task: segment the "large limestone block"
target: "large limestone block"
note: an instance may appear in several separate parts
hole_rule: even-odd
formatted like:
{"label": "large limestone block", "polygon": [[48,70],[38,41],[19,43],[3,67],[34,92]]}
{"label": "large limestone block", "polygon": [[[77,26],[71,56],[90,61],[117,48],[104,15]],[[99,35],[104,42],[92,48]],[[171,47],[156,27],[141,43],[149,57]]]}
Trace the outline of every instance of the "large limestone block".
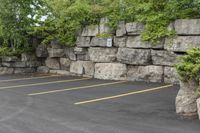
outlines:
{"label": "large limestone block", "polygon": [[117,47],[126,47],[126,45],[127,37],[125,36],[123,37],[114,37],[114,46]]}
{"label": "large limestone block", "polygon": [[[107,47],[107,42],[108,38],[97,37],[93,37],[91,41],[91,46],[96,46],[103,47]],[[110,38],[109,37],[109,39],[110,39]]]}
{"label": "large limestone block", "polygon": [[76,46],[81,47],[90,47],[91,37],[85,37],[79,36],[78,38],[77,36],[76,45]]}
{"label": "large limestone block", "polygon": [[160,50],[152,50],[151,52],[153,64],[156,65],[172,66],[178,63],[179,62],[179,58],[182,56],[174,53],[175,52]]}
{"label": "large limestone block", "polygon": [[126,78],[127,68],[125,64],[115,63],[96,63],[95,66],[95,76],[93,77],[100,79],[116,80],[124,80]]}
{"label": "large limestone block", "polygon": [[49,73],[49,68],[46,66],[40,66],[37,68],[37,72],[40,73]]}
{"label": "large limestone block", "polygon": [[196,91],[196,90],[198,86],[198,84],[193,82],[180,82],[180,89],[176,97],[176,113],[182,116],[188,117],[192,117],[197,116],[197,105],[196,101],[199,97],[199,95]]}
{"label": "large limestone block", "polygon": [[127,23],[126,26],[126,30],[129,36],[130,35],[137,35],[141,34],[141,33],[144,29],[144,25],[140,23],[134,23],[136,22],[132,23]]}
{"label": "large limestone block", "polygon": [[37,59],[35,55],[34,54],[30,54],[24,53],[21,55],[21,61],[36,61]]}
{"label": "large limestone block", "polygon": [[93,37],[97,35],[98,33],[99,35],[99,26],[97,25],[89,25],[91,26],[87,26],[83,29],[82,34],[82,36],[86,36],[85,37],[89,36],[93,36]]}
{"label": "large limestone block", "polygon": [[65,48],[65,53],[66,57],[73,61],[76,61],[77,59],[74,49],[75,48]]}
{"label": "large limestone block", "polygon": [[70,68],[71,60],[70,60],[67,58],[60,58],[61,69],[64,70],[69,70]]}
{"label": "large limestone block", "polygon": [[60,64],[57,58],[47,58],[45,61],[45,65],[51,69],[56,69],[56,70],[60,69]]}
{"label": "large limestone block", "polygon": [[124,21],[120,21],[117,28],[116,33],[117,38],[118,37],[122,37],[122,36],[126,35],[126,26]]}
{"label": "large limestone block", "polygon": [[175,30],[178,35],[200,35],[200,19],[178,19],[180,20],[176,20],[174,24]]}
{"label": "large limestone block", "polygon": [[48,53],[50,58],[59,57],[63,57],[65,53],[64,54],[64,49],[60,49],[48,48],[47,51],[48,49]]}
{"label": "large limestone block", "polygon": [[89,56],[91,61],[96,62],[112,62],[116,60],[117,48],[104,48],[92,47],[90,48],[89,49]]}
{"label": "large limestone block", "polygon": [[14,69],[13,68],[1,67],[0,68],[0,75],[9,74],[13,74],[14,73]]}
{"label": "large limestone block", "polygon": [[11,62],[20,61],[20,59],[16,56],[3,56],[2,59],[3,62]]}
{"label": "large limestone block", "polygon": [[93,76],[94,74],[94,63],[90,61],[75,61],[77,62],[72,62],[70,65],[70,72],[77,74],[84,75]]}
{"label": "large limestone block", "polygon": [[27,63],[26,61],[26,66],[32,68],[33,67],[37,67],[41,65],[41,62],[37,61],[28,61]]}
{"label": "large limestone block", "polygon": [[117,56],[117,60],[122,63],[128,64],[139,65],[146,65],[150,64],[151,58],[151,50],[149,49],[137,49],[123,48],[119,48],[118,51]]}
{"label": "large limestone block", "polygon": [[133,81],[138,81],[153,82],[162,82],[163,80],[163,75],[164,71],[162,66],[129,66],[128,68],[127,79]]}
{"label": "large limestone block", "polygon": [[198,47],[200,46],[200,36],[178,36],[172,39],[166,39],[165,44],[165,49],[177,52],[185,52],[189,49],[193,48]]}
{"label": "large limestone block", "polygon": [[170,83],[175,84],[179,84],[179,78],[175,68],[173,67],[165,67],[164,70],[164,83]]}
{"label": "large limestone block", "polygon": [[38,47],[36,49],[36,56],[39,57],[47,57],[48,55],[48,53],[46,45],[38,45]]}

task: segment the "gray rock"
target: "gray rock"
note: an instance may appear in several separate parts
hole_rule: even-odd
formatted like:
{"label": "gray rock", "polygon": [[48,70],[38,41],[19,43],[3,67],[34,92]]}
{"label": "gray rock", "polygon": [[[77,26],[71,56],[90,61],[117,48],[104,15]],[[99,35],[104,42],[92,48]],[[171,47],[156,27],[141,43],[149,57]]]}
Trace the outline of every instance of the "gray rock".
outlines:
{"label": "gray rock", "polygon": [[114,37],[114,46],[117,47],[126,47],[126,45],[127,37],[125,36],[123,37]]}
{"label": "gray rock", "polygon": [[198,84],[193,82],[180,82],[180,89],[176,97],[176,113],[182,116],[187,117],[192,117],[197,116],[197,106],[196,101],[199,97],[198,92],[197,94],[196,90],[198,86]]}
{"label": "gray rock", "polygon": [[163,75],[164,71],[162,66],[128,66],[127,79],[131,81],[138,81],[153,82],[163,82]]}
{"label": "gray rock", "polygon": [[117,28],[116,33],[117,38],[118,37],[122,37],[122,36],[126,35],[126,26],[124,21],[120,21]]}
{"label": "gray rock", "polygon": [[179,52],[185,52],[189,49],[193,48],[198,47],[200,46],[200,36],[178,36],[172,39],[166,39],[165,44],[165,49],[172,51]]}
{"label": "gray rock", "polygon": [[62,49],[64,47],[58,42],[60,41],[54,40],[53,41],[52,40],[48,46],[48,48],[57,49]]}
{"label": "gray rock", "polygon": [[94,37],[93,37],[91,41],[91,46],[98,46],[103,47],[107,47],[107,42],[108,38]]}
{"label": "gray rock", "polygon": [[198,98],[196,102],[197,102],[197,107],[199,119],[200,121],[200,98]]}
{"label": "gray rock", "polygon": [[20,61],[20,59],[18,57],[14,56],[3,56],[2,59],[3,62],[11,62]]}
{"label": "gray rock", "polygon": [[127,23],[126,26],[126,30],[129,36],[130,35],[137,35],[141,34],[141,31],[142,33],[144,29],[144,25],[140,23]]}
{"label": "gray rock", "polygon": [[2,67],[0,67],[0,75],[11,74],[15,73],[14,72],[14,68]]}
{"label": "gray rock", "polygon": [[73,74],[68,71],[64,70],[50,70],[50,73],[53,74],[58,74],[62,75],[73,76]]}
{"label": "gray rock", "polygon": [[64,49],[57,49],[51,48],[47,48],[48,52],[50,58],[59,57],[63,57],[65,53],[64,54]]}
{"label": "gray rock", "polygon": [[99,32],[100,34],[104,33],[111,34],[113,33],[113,31],[111,27],[109,27],[108,22],[109,24],[109,20],[106,16],[105,18],[101,18],[99,28]]}
{"label": "gray rock", "polygon": [[26,62],[14,62],[12,65],[12,67],[24,68],[28,66],[27,65]]}
{"label": "gray rock", "polygon": [[86,54],[88,52],[87,48],[85,48],[75,47],[74,49],[74,53],[77,54]]}
{"label": "gray rock", "polygon": [[89,25],[91,26],[87,26],[83,29],[82,34],[82,36],[87,36],[85,37],[93,36],[97,36],[95,35],[99,34],[99,26],[97,25]]}
{"label": "gray rock", "polygon": [[175,68],[173,67],[164,67],[164,83],[170,83],[175,84],[179,84],[179,78]]}
{"label": "gray rock", "polygon": [[178,35],[200,35],[200,19],[178,19],[180,20],[176,20],[174,24],[175,30]]}
{"label": "gray rock", "polygon": [[91,37],[85,37],[79,36],[78,38],[77,36],[76,45],[76,46],[81,47],[90,47]]}
{"label": "gray rock", "polygon": [[37,59],[35,55],[31,54],[23,53],[21,56],[21,61],[36,61]]}
{"label": "gray rock", "polygon": [[57,58],[47,58],[45,61],[45,65],[51,69],[54,69],[59,70],[60,68],[60,64]]}
{"label": "gray rock", "polygon": [[14,74],[27,73],[32,73],[36,72],[36,69],[34,68],[15,68],[14,70]]}
{"label": "gray rock", "polygon": [[73,73],[83,75],[93,76],[94,74],[94,63],[90,61],[75,61],[77,62],[72,62],[70,65],[70,72]]}
{"label": "gray rock", "polygon": [[89,61],[90,59],[88,52],[87,54],[83,54],[77,55],[77,60],[85,61]]}
{"label": "gray rock", "polygon": [[37,68],[37,72],[40,73],[49,73],[49,68],[46,66],[40,66]]}
{"label": "gray rock", "polygon": [[151,50],[149,49],[137,49],[123,48],[119,48],[118,51],[117,56],[117,60],[122,63],[128,64],[139,65],[147,65],[151,63]]}
{"label": "gray rock", "polygon": [[41,62],[37,61],[28,61],[27,63],[26,61],[26,66],[29,67],[37,67],[41,65]]}
{"label": "gray rock", "polygon": [[179,62],[179,58],[182,56],[174,53],[175,52],[160,50],[152,50],[151,52],[153,64],[156,65],[171,66],[172,66],[178,63]]}
{"label": "gray rock", "polygon": [[76,60],[76,55],[74,51],[74,48],[65,48],[65,53],[66,57],[70,59],[71,60],[76,61],[77,59]]}
{"label": "gray rock", "polygon": [[95,76],[93,77],[100,79],[115,80],[125,80],[126,78],[127,68],[125,64],[115,63],[96,63],[95,66]]}
{"label": "gray rock", "polygon": [[36,56],[39,57],[47,57],[48,55],[48,53],[46,45],[38,45],[38,47],[36,49]]}
{"label": "gray rock", "polygon": [[90,47],[89,50],[89,56],[91,61],[96,62],[112,62],[116,60],[117,48],[102,48],[94,47]]}
{"label": "gray rock", "polygon": [[64,70],[69,70],[70,68],[71,60],[70,60],[67,58],[60,58],[61,69]]}

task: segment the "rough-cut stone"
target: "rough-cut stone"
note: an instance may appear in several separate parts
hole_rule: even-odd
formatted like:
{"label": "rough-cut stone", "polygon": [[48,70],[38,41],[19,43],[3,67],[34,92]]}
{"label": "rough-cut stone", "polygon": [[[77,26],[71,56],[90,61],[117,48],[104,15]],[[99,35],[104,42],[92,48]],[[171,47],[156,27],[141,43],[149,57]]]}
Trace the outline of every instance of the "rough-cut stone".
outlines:
{"label": "rough-cut stone", "polygon": [[125,64],[115,63],[96,63],[95,66],[95,73],[94,77],[100,79],[116,80],[122,80],[126,79],[127,67]]}
{"label": "rough-cut stone", "polygon": [[139,35],[144,29],[144,25],[140,23],[127,23],[126,26],[126,30],[129,36],[130,35]]}
{"label": "rough-cut stone", "polygon": [[79,36],[78,38],[77,36],[76,45],[76,46],[81,47],[90,47],[91,37],[85,37]]}
{"label": "rough-cut stone", "polygon": [[164,71],[162,66],[128,66],[127,79],[133,81],[139,81],[154,82],[162,82],[163,80],[163,75]]}
{"label": "rough-cut stone", "polygon": [[21,56],[21,61],[36,61],[37,59],[35,55],[31,54],[29,54],[23,53]]}
{"label": "rough-cut stone", "polygon": [[14,62],[12,65],[12,67],[24,68],[28,66],[27,65],[26,62]]}
{"label": "rough-cut stone", "polygon": [[193,82],[180,82],[180,89],[176,98],[176,113],[182,116],[188,117],[192,117],[197,116],[197,106],[196,101],[199,97],[198,93],[195,91],[198,87],[198,84]]}
{"label": "rough-cut stone", "polygon": [[77,55],[77,60],[85,61],[89,61],[90,59],[89,54],[87,53],[85,54],[81,54]]}
{"label": "rough-cut stone", "polygon": [[108,33],[109,34],[113,33],[113,30],[109,27],[108,22],[109,24],[109,20],[106,16],[105,18],[101,18],[100,22],[99,31],[100,34],[104,33]]}
{"label": "rough-cut stone", "polygon": [[14,69],[13,68],[1,67],[0,68],[0,75],[9,74],[13,74],[14,73]]}
{"label": "rough-cut stone", "polygon": [[59,49],[49,48],[47,49],[48,51],[49,57],[53,58],[56,57],[63,57],[64,55],[64,49]]}
{"label": "rough-cut stone", "polygon": [[50,68],[51,69],[58,69],[56,70],[60,69],[60,64],[57,58],[47,58],[45,61],[46,66]]}
{"label": "rough-cut stone", "polygon": [[67,58],[60,58],[61,69],[64,70],[69,70],[70,69],[70,65],[71,61]]}
{"label": "rough-cut stone", "polygon": [[128,64],[139,65],[146,65],[150,64],[151,60],[151,50],[149,49],[137,49],[123,48],[119,48],[118,51],[117,56],[117,60],[122,63]]}
{"label": "rough-cut stone", "polygon": [[126,26],[124,21],[120,21],[117,28],[116,32],[116,36],[119,37],[126,35]]}
{"label": "rough-cut stone", "polygon": [[174,67],[165,67],[164,70],[164,83],[170,83],[175,84],[179,84],[179,78],[177,73]]}
{"label": "rough-cut stone", "polygon": [[2,59],[3,62],[11,62],[20,61],[20,59],[18,57],[14,56],[3,56]]}
{"label": "rough-cut stone", "polygon": [[177,52],[183,52],[187,51],[187,50],[192,48],[199,47],[200,45],[200,36],[177,36],[176,38],[170,39],[166,39],[165,44],[165,49]]}
{"label": "rough-cut stone", "polygon": [[93,37],[91,41],[91,46],[98,46],[103,47],[107,47],[107,40],[108,38],[94,37]]}
{"label": "rough-cut stone", "polygon": [[64,47],[58,42],[60,41],[55,40],[53,42],[52,40],[48,46],[48,48],[57,49],[62,49]]}
{"label": "rough-cut stone", "polygon": [[88,52],[87,48],[85,48],[75,47],[74,49],[74,53],[77,54],[86,54]]}
{"label": "rough-cut stone", "polygon": [[95,75],[94,74],[94,63],[90,61],[75,61],[77,62],[72,62],[70,65],[70,72],[77,74],[83,74],[91,76]]}
{"label": "rough-cut stone", "polygon": [[160,50],[152,50],[151,52],[153,64],[156,65],[172,66],[178,63],[179,61],[179,57],[180,57],[182,56],[174,53],[175,52]]}
{"label": "rough-cut stone", "polygon": [[47,57],[48,55],[47,47],[44,45],[38,45],[38,47],[36,49],[36,56],[39,57]]}
{"label": "rough-cut stone", "polygon": [[196,102],[197,102],[197,107],[199,119],[200,121],[200,98],[198,98]]}
{"label": "rough-cut stone", "polygon": [[65,53],[66,57],[70,59],[71,60],[76,61],[76,55],[74,51],[74,48],[65,48]]}
{"label": "rough-cut stone", "polygon": [[83,29],[82,34],[82,36],[88,36],[86,37],[91,36],[97,36],[95,35],[99,34],[99,26],[97,25],[90,25],[92,26],[87,26]]}
{"label": "rough-cut stone", "polygon": [[41,65],[41,62],[37,61],[28,61],[27,63],[26,61],[26,66],[29,67],[37,67]]}
{"label": "rough-cut stone", "polygon": [[49,73],[49,68],[46,66],[40,66],[37,68],[37,72],[40,73]]}
{"label": "rough-cut stone", "polygon": [[125,36],[123,37],[114,37],[114,46],[117,47],[126,47],[126,45],[127,37]]}
{"label": "rough-cut stone", "polygon": [[200,35],[200,19],[178,19],[180,20],[176,20],[174,24],[175,30],[178,35]]}
{"label": "rough-cut stone", "polygon": [[116,60],[117,48],[104,48],[92,47],[90,48],[89,49],[89,56],[91,61],[96,62],[112,62]]}
{"label": "rough-cut stone", "polygon": [[36,69],[34,68],[15,68],[14,71],[15,74],[24,73],[32,73],[36,72]]}

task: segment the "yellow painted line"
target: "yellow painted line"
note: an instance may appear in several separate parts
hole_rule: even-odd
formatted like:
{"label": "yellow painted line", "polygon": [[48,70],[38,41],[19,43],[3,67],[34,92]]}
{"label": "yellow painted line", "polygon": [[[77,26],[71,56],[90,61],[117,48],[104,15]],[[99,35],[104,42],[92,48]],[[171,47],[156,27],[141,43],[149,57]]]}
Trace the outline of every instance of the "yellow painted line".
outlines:
{"label": "yellow painted line", "polygon": [[82,78],[80,79],[72,79],[66,80],[56,81],[46,82],[38,83],[30,84],[20,85],[12,86],[0,87],[0,90],[9,89],[15,88],[26,87],[36,86],[43,85],[51,84],[60,83],[65,83],[69,82],[78,81],[90,79],[92,78]]}
{"label": "yellow painted line", "polygon": [[60,75],[52,75],[48,76],[45,76],[37,77],[23,78],[14,79],[6,80],[0,80],[0,82],[7,82],[16,81],[25,80],[36,79],[40,79],[54,77],[60,77]]}
{"label": "yellow painted line", "polygon": [[131,92],[118,95],[117,95],[106,97],[96,99],[84,101],[75,103],[73,104],[78,105],[90,103],[102,101],[112,99],[123,97],[132,95],[142,93],[153,91],[154,91],[165,88],[171,87],[174,85],[165,85],[167,86],[162,86],[154,88],[144,90]]}
{"label": "yellow painted line", "polygon": [[92,88],[102,86],[112,85],[126,82],[128,81],[117,81],[119,82],[106,83],[94,85],[86,86],[76,87],[64,89],[50,91],[46,91],[37,93],[28,94],[29,96],[42,95],[46,94],[55,93],[67,91],[77,90],[84,89]]}

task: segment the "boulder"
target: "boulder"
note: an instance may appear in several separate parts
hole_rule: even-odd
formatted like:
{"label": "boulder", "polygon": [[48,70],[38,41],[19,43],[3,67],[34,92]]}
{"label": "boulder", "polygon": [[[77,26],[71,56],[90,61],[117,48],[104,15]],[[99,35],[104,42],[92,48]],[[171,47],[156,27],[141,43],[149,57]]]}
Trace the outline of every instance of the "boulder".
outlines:
{"label": "boulder", "polygon": [[0,75],[9,74],[13,74],[14,72],[14,68],[2,67],[0,67]]}
{"label": "boulder", "polygon": [[124,21],[120,21],[117,28],[116,33],[117,38],[118,37],[122,37],[122,36],[126,35],[126,26]]}
{"label": "boulder", "polygon": [[196,117],[197,115],[197,106],[196,101],[199,97],[199,95],[196,91],[197,87],[198,89],[198,85],[197,83],[190,81],[192,82],[188,81],[190,82],[180,82],[180,89],[176,97],[176,113],[180,115],[180,116],[187,117]]}
{"label": "boulder", "polygon": [[49,68],[46,66],[40,66],[37,68],[37,72],[40,73],[49,73]]}
{"label": "boulder", "polygon": [[37,59],[35,55],[34,54],[30,54],[25,53],[21,54],[21,61],[36,61]]}
{"label": "boulder", "polygon": [[59,49],[51,48],[47,48],[48,52],[50,58],[59,57],[63,57],[65,53],[64,54],[64,49]]}
{"label": "boulder", "polygon": [[151,63],[151,50],[149,49],[137,49],[123,48],[119,48],[118,51],[117,56],[117,60],[122,63],[128,64],[139,65],[147,65]]}
{"label": "boulder", "polygon": [[70,68],[71,60],[70,60],[67,58],[60,58],[61,69],[64,70],[69,70]]}
{"label": "boulder", "polygon": [[75,61],[77,62],[72,62],[70,65],[70,72],[73,73],[81,75],[85,75],[92,76],[94,75],[94,63],[90,61]]}
{"label": "boulder", "polygon": [[181,55],[175,54],[175,53],[171,51],[157,50],[152,50],[151,52],[153,64],[156,65],[171,66],[172,66],[178,63],[179,61],[179,57],[183,56]]}
{"label": "boulder", "polygon": [[51,69],[54,69],[59,70],[60,68],[60,64],[57,58],[47,58],[45,61],[45,65]]}
{"label": "boulder", "polygon": [[12,67],[24,68],[27,67],[27,63],[25,62],[13,62],[11,66]]}
{"label": "boulder", "polygon": [[141,34],[141,31],[142,33],[144,29],[144,25],[140,23],[134,23],[136,22],[132,23],[127,23],[126,26],[126,30],[129,36],[130,35],[137,35]]}
{"label": "boulder", "polygon": [[78,36],[76,42],[76,46],[81,47],[90,47],[91,37],[86,37]]}
{"label": "boulder", "polygon": [[190,49],[192,48],[199,47],[200,45],[200,36],[178,36],[172,39],[166,39],[165,44],[165,49],[176,52],[185,52]]}
{"label": "boulder", "polygon": [[26,66],[29,67],[37,67],[41,65],[41,62],[37,61],[28,61],[27,63],[26,61]]}
{"label": "boulder", "polygon": [[90,48],[89,49],[89,56],[91,61],[96,62],[112,62],[116,60],[117,48],[104,48],[92,47]]}
{"label": "boulder", "polygon": [[38,45],[38,47],[36,49],[36,56],[39,57],[48,57],[48,53],[46,45]]}
{"label": "boulder", "polygon": [[96,63],[95,66],[95,73],[94,77],[100,79],[115,80],[122,80],[126,79],[127,68],[125,64],[115,63]]}
{"label": "boulder", "polygon": [[82,34],[82,36],[89,37],[89,36],[93,36],[93,37],[97,35],[98,33],[99,35],[99,26],[97,25],[89,25],[91,26],[87,26],[83,29]]}
{"label": "boulder", "polygon": [[177,20],[176,20],[174,24],[175,30],[178,35],[200,35],[200,19],[179,19]]}
{"label": "boulder", "polygon": [[109,38],[95,37],[93,37],[91,41],[91,46],[96,46],[103,47],[107,47],[107,40],[111,38]]}
{"label": "boulder", "polygon": [[164,71],[162,66],[128,66],[127,79],[131,81],[138,81],[153,82],[163,82],[163,75]]}
{"label": "boulder", "polygon": [[174,67],[164,67],[164,83],[179,84],[179,78],[177,73]]}
{"label": "boulder", "polygon": [[16,56],[3,56],[2,58],[2,62],[13,62],[20,61],[20,59]]}
{"label": "boulder", "polygon": [[125,36],[123,37],[114,37],[114,46],[117,47],[126,47],[126,45],[127,37]]}
{"label": "boulder", "polygon": [[71,60],[76,61],[77,59],[76,60],[76,55],[74,51],[74,48],[65,48],[65,53],[66,57],[70,59]]}

